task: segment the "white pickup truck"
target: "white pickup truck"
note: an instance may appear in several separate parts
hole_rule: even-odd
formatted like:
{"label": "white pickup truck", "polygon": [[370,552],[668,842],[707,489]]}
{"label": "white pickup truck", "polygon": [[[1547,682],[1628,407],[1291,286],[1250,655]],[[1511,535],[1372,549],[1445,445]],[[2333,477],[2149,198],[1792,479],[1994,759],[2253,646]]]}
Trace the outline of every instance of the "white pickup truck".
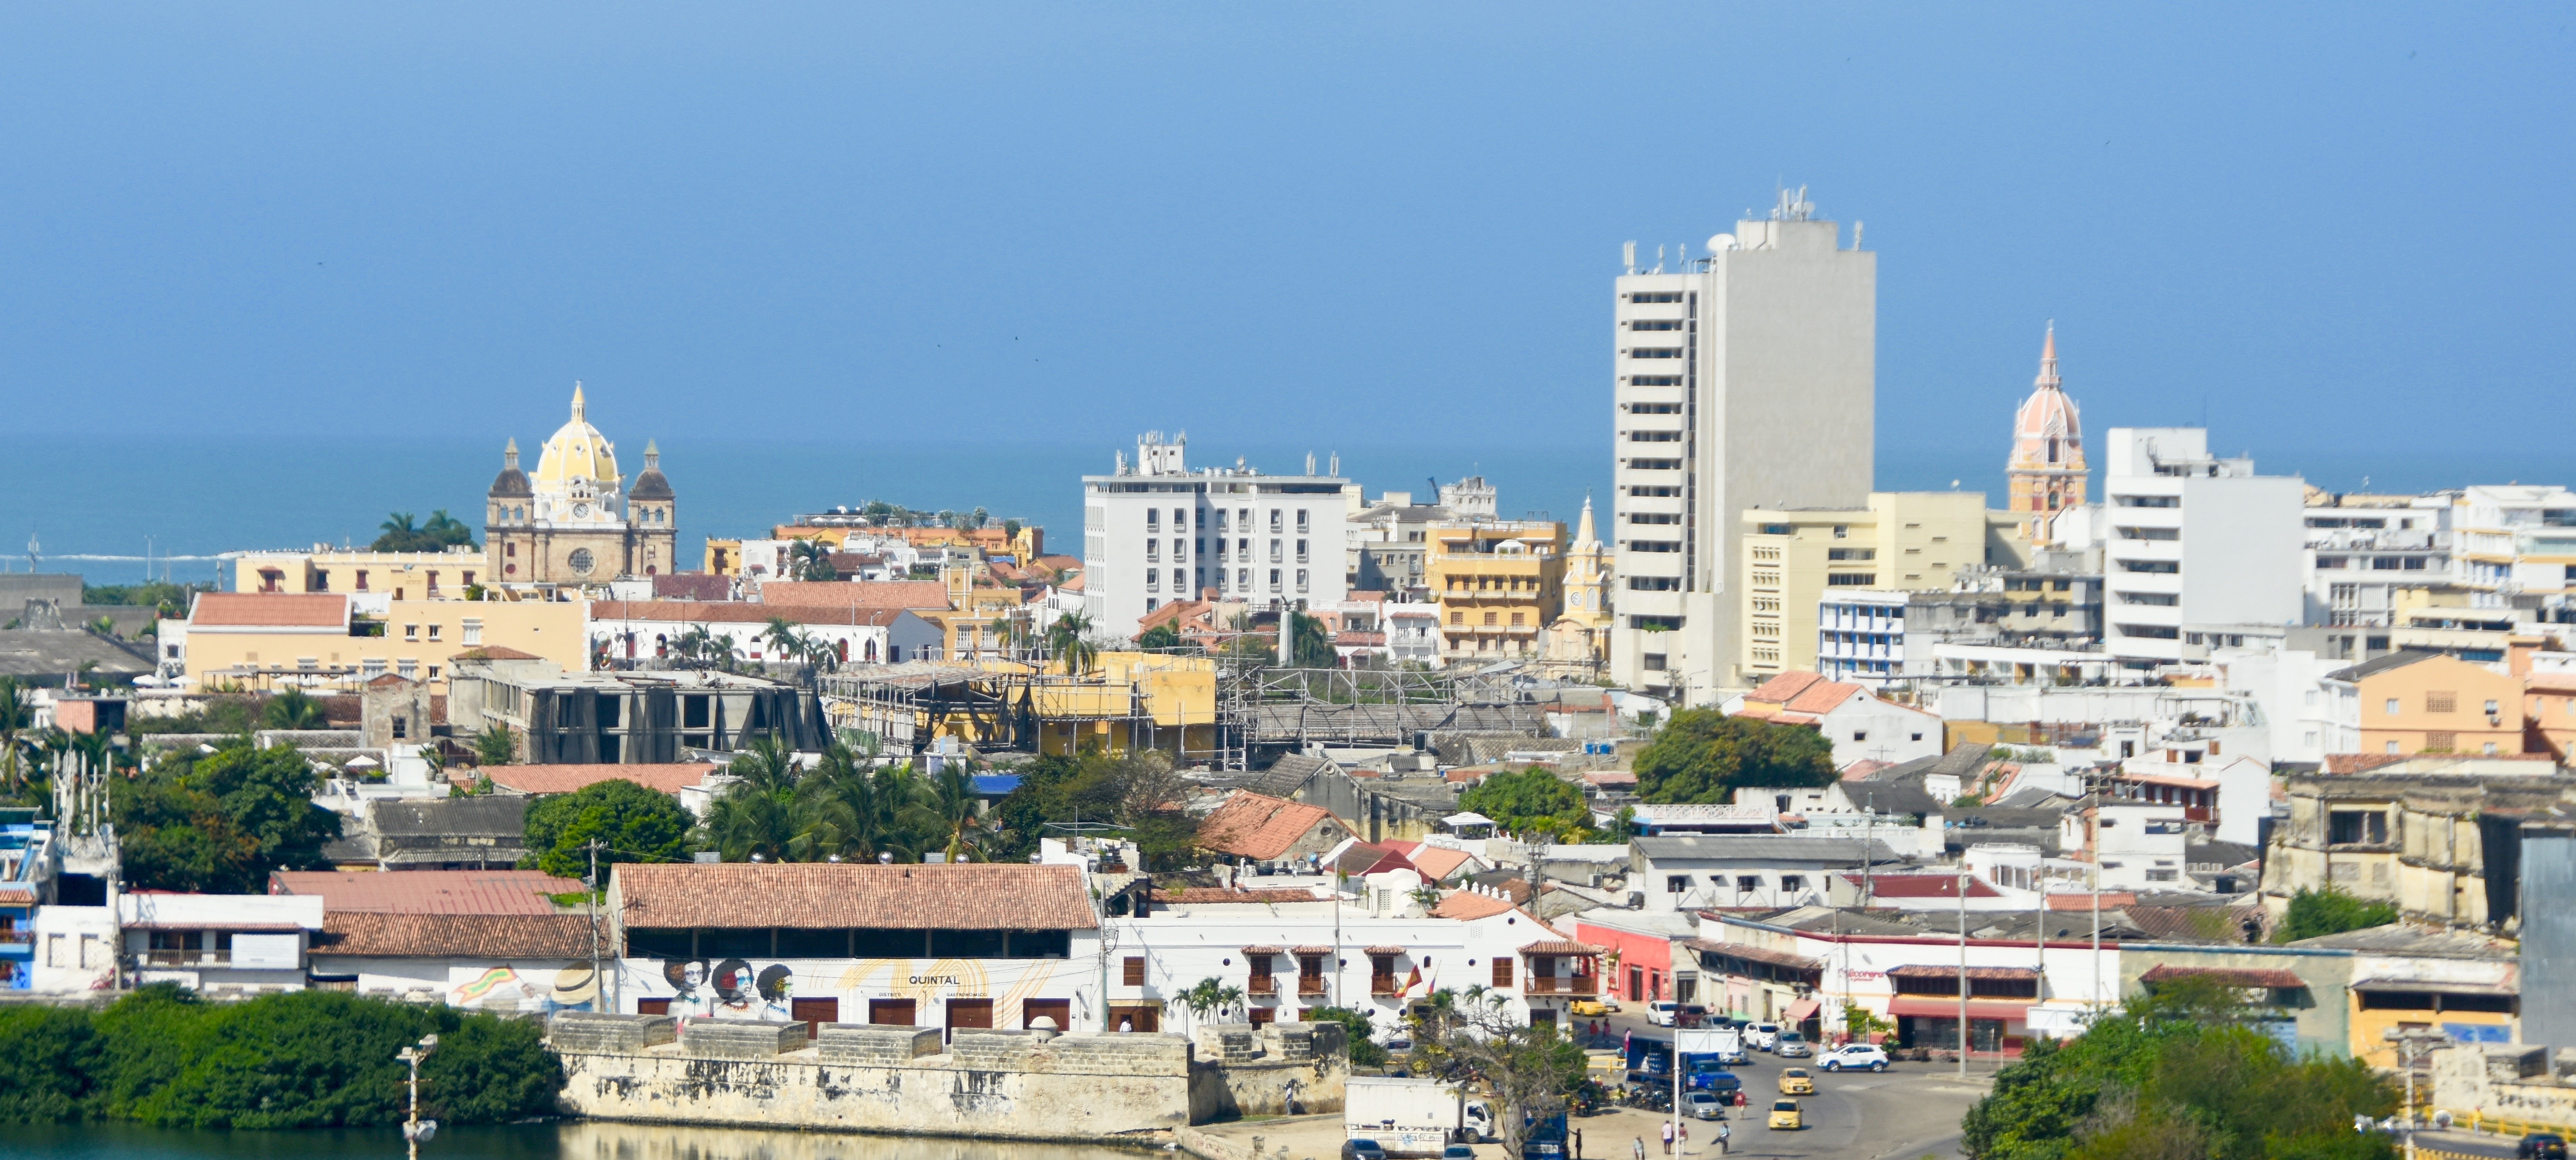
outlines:
{"label": "white pickup truck", "polygon": [[1465,1097],[1455,1086],[1431,1079],[1354,1076],[1347,1079],[1344,1114],[1347,1139],[1375,1140],[1389,1156],[1440,1156],[1447,1145],[1455,1141],[1488,1142],[1496,1138],[1492,1110],[1485,1099]]}

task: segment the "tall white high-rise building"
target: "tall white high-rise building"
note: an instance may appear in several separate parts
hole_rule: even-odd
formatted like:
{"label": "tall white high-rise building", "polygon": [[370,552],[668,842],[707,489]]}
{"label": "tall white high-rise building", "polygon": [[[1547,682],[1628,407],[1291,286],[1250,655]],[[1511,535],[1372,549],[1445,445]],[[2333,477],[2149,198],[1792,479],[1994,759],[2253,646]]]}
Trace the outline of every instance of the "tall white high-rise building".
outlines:
{"label": "tall white high-rise building", "polygon": [[2228,630],[2300,624],[2304,613],[2304,482],[2298,478],[2257,476],[2251,459],[2211,457],[2204,428],[2112,428],[2104,441],[2103,503],[2100,514],[2104,567],[2105,651],[2130,670],[2148,670],[2160,663],[2205,659],[2209,645],[2232,643]]}
{"label": "tall white high-rise building", "polygon": [[1743,602],[1735,591],[1744,510],[1756,507],[1862,507],[1873,489],[1875,257],[1857,246],[1842,249],[1837,223],[1817,219],[1802,190],[1784,193],[1768,220],[1745,220],[1709,241],[1706,255],[1640,271],[1632,245],[1614,300],[1614,491],[1612,528],[1617,621],[1611,632],[1612,674],[1629,686],[1694,704],[1710,703],[1718,690],[1746,683],[1736,669]]}
{"label": "tall white high-rise building", "polygon": [[1158,431],[1139,436],[1134,464],[1119,455],[1114,475],[1085,476],[1084,611],[1102,637],[1133,637],[1139,619],[1167,601],[1197,598],[1203,590],[1262,609],[1338,603],[1346,598],[1344,481],[1333,471],[1319,476],[1310,454],[1304,475],[1269,475],[1244,467],[1191,470],[1185,464],[1186,434],[1168,440]]}

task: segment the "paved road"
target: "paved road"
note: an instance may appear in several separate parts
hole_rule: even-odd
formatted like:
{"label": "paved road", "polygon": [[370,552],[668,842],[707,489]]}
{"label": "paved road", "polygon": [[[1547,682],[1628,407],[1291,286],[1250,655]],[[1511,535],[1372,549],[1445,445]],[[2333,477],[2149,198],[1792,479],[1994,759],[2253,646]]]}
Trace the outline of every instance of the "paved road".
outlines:
{"label": "paved road", "polygon": [[[1926,1155],[1947,1159],[1958,1155],[1960,1117],[1985,1091],[1987,1073],[1973,1069],[1967,1082],[1960,1081],[1950,1066],[1896,1062],[1887,1073],[1826,1073],[1802,1060],[1784,1060],[1755,1051],[1747,1063],[1730,1069],[1744,1081],[1749,1106],[1732,1112],[1729,1156],[1766,1160],[1831,1156],[1840,1160],[1917,1160]],[[1664,1117],[1629,1108],[1575,1121],[1586,1130],[1585,1153],[1594,1160],[1626,1160],[1631,1139],[1644,1138],[1650,1160],[1661,1160],[1660,1125]],[[1818,1091],[1800,1099],[1807,1127],[1798,1131],[1772,1131],[1764,1125],[1782,1067],[1808,1065]],[[1670,1031],[1648,1026],[1640,1015],[1621,1013],[1609,1017],[1610,1027],[1593,1045],[1617,1048],[1624,1033],[1666,1038]],[[1692,1123],[1690,1160],[1712,1160],[1716,1155],[1712,1123]]]}

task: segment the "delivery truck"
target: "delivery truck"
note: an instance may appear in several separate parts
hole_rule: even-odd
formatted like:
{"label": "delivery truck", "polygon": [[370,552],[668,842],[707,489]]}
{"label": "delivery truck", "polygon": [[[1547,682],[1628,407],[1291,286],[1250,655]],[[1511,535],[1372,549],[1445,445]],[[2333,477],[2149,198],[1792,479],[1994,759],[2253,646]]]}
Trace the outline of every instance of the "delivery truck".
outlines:
{"label": "delivery truck", "polygon": [[1465,1095],[1455,1086],[1435,1079],[1352,1076],[1346,1082],[1344,1118],[1347,1138],[1375,1140],[1389,1156],[1439,1156],[1451,1142],[1492,1142],[1495,1138],[1492,1106],[1484,1099]]}

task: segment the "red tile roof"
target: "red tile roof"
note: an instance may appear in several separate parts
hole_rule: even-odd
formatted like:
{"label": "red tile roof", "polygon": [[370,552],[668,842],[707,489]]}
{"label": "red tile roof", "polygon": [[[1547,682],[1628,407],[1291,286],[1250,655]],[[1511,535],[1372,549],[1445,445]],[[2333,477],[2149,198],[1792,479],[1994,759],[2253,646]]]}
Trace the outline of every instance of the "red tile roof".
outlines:
{"label": "red tile roof", "polygon": [[1410,857],[1413,866],[1427,878],[1435,881],[1446,878],[1473,857],[1467,851],[1424,845],[1415,848]]}
{"label": "red tile roof", "polygon": [[270,875],[270,894],[321,895],[327,915],[354,912],[475,915],[552,914],[555,909],[547,895],[580,892],[582,883],[532,870],[433,870],[390,872],[279,871]]}
{"label": "red tile roof", "polygon": [[1799,970],[1820,970],[1825,964],[1823,960],[1757,946],[1751,944],[1694,938],[1685,941],[1685,945],[1692,949]]}
{"label": "red tile roof", "polygon": [[[1972,981],[2033,980],[2038,977],[2037,969],[2025,967],[1970,967],[1965,970],[1966,977]],[[1906,965],[1891,968],[1885,973],[1892,978],[1956,979],[1960,973],[1959,968],[1944,964],[1929,965]]]}
{"label": "red tile roof", "polygon": [[2223,986],[2245,988],[2301,989],[2309,985],[2293,971],[2281,968],[2228,968],[2202,967],[2163,964],[2151,968],[2141,975],[2141,983],[2157,983],[2189,978],[2204,978]]}
{"label": "red tile roof", "polygon": [[1428,912],[1433,917],[1456,920],[1471,920],[1503,914],[1519,909],[1511,901],[1461,889],[1446,896]]}
{"label": "red tile roof", "polygon": [[347,596],[336,594],[204,593],[197,597],[189,621],[191,628],[346,628],[349,618]]}
{"label": "red tile roof", "polygon": [[1805,671],[1792,671],[1772,677],[1746,695],[1746,701],[1778,705],[1785,705],[1808,688],[1824,680],[1820,673]]}
{"label": "red tile roof", "polygon": [[1818,681],[1801,690],[1798,695],[1783,706],[1784,712],[1819,714],[1827,713],[1853,697],[1864,695],[1866,690],[1856,684],[1826,681]]}
{"label": "red tile roof", "polygon": [[723,765],[700,763],[665,763],[657,764],[538,764],[483,767],[480,772],[500,788],[533,796],[576,792],[590,785],[609,780],[624,780],[668,794],[676,794],[683,788],[700,784],[707,775],[723,769]]}
{"label": "red tile roof", "polygon": [[1098,924],[1079,869],[1073,866],[984,863],[926,865],[833,863],[618,864],[611,879],[615,900],[623,904],[619,919],[626,927],[947,929],[954,930],[1053,930],[1097,928]]}
{"label": "red tile roof", "polygon": [[838,608],[842,607],[945,610],[951,607],[947,585],[940,581],[841,582],[837,581],[768,581],[759,587],[760,600],[767,604]]}
{"label": "red tile roof", "polygon": [[[2095,908],[2094,895],[2086,893],[2051,893],[2046,896],[2047,909],[2054,911],[2087,911]],[[2135,905],[2138,896],[2133,892],[2105,892],[2099,894],[2099,908],[2105,910],[2120,909]]]}
{"label": "red tile roof", "polygon": [[[1245,790],[1236,792],[1206,818],[1200,825],[1196,844],[1212,852],[1263,861],[1281,858],[1302,838],[1323,824],[1337,821],[1329,811],[1319,806],[1308,805]],[[1348,826],[1336,826],[1334,835],[1348,832]]]}
{"label": "red tile roof", "polygon": [[[516,914],[486,915],[348,912],[326,914],[323,931],[312,947],[312,954],[379,957],[450,957],[484,959],[586,959],[592,952],[591,922],[586,914]],[[400,872],[380,876],[401,877],[421,872]]]}

